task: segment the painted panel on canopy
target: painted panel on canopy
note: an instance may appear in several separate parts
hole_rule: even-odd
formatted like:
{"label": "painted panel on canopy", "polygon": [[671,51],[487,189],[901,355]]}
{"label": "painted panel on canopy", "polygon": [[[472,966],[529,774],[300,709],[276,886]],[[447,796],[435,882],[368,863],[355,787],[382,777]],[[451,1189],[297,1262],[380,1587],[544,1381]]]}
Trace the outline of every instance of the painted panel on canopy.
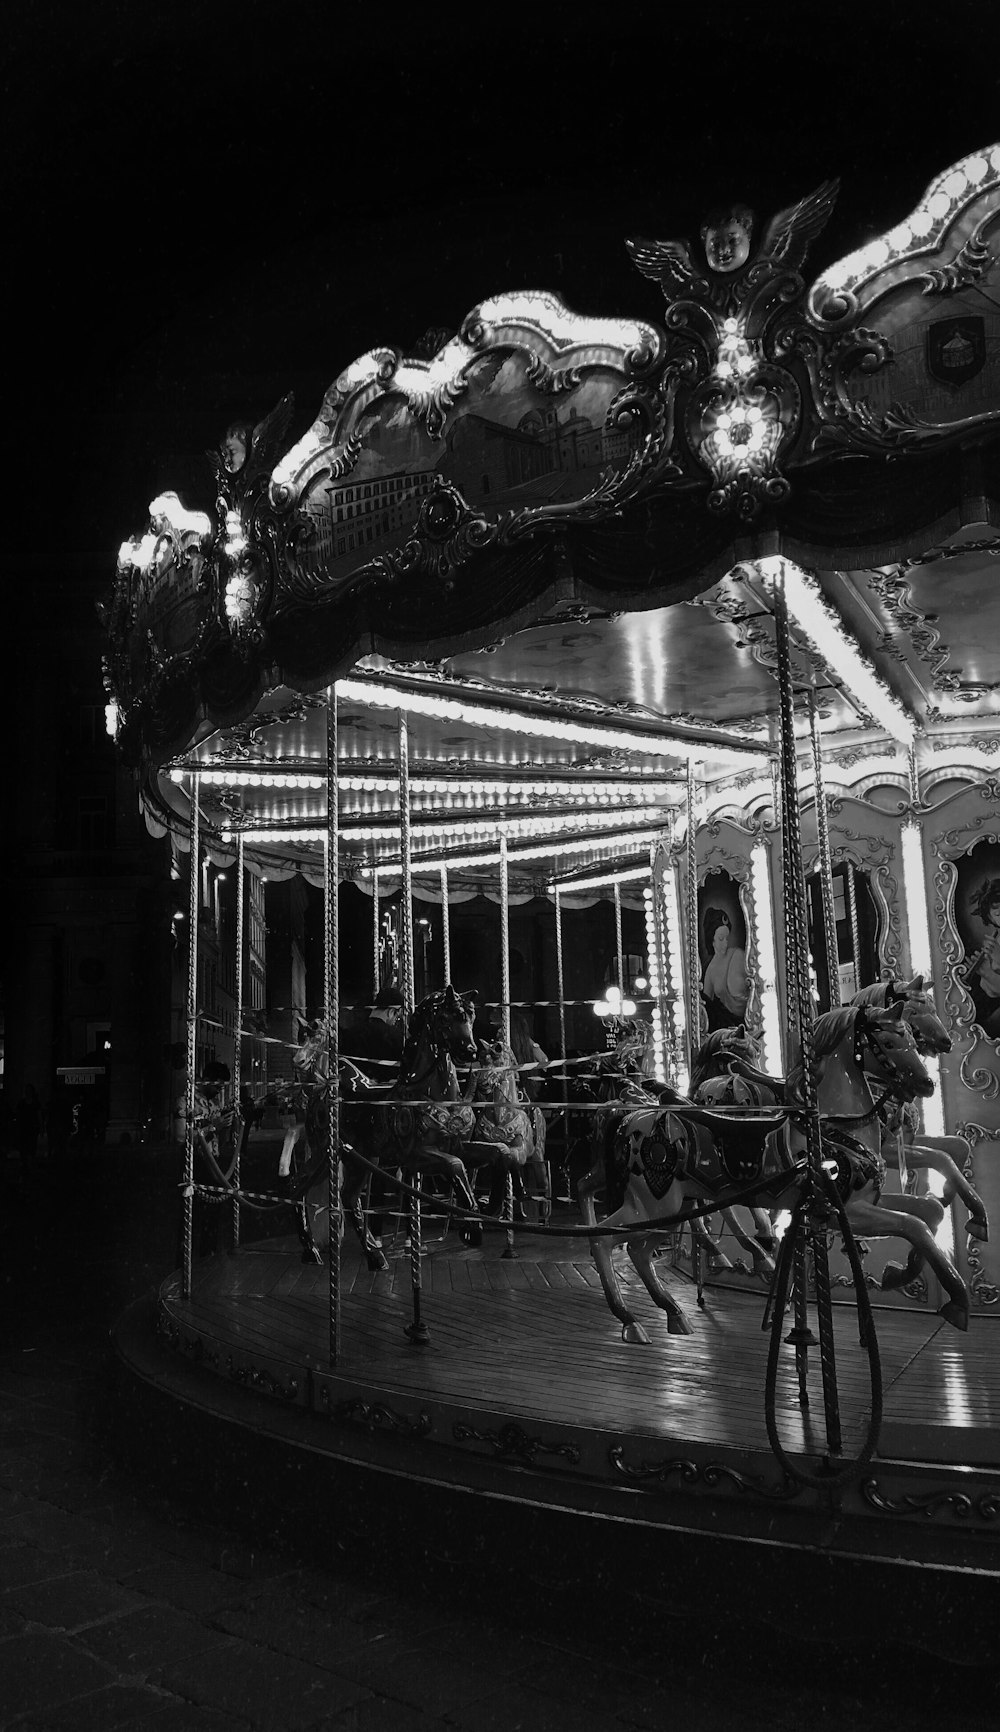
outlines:
{"label": "painted panel on canopy", "polygon": [[312,576],[328,572],[335,563],[338,580],[406,542],[428,494],[439,481],[450,483],[476,512],[495,520],[506,512],[565,504],[589,494],[607,472],[625,470],[642,440],[638,421],[616,419],[612,405],[628,380],[627,357],[656,347],[656,329],[639,321],[584,318],[568,310],[554,295],[534,291],[492,299],[470,313],[461,334],[446,341],[429,360],[377,350],[348,366],[328,392],[316,423],[278,465],[273,481],[282,498],[295,500],[308,528],[296,550],[300,570]]}

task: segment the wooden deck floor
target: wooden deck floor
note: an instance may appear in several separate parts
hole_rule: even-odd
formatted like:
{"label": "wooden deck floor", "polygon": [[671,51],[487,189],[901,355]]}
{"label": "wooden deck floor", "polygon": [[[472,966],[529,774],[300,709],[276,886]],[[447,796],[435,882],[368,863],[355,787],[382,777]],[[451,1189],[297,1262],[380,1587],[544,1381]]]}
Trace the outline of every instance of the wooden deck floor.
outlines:
{"label": "wooden deck floor", "polygon": [[[302,1264],[295,1239],[266,1242],[196,1264],[193,1297],[183,1303],[177,1275],[165,1284],[161,1299],[172,1319],[210,1344],[230,1376],[242,1365],[257,1366],[260,1379],[293,1378],[299,1400],[307,1383],[329,1404],[336,1391],[364,1391],[402,1413],[439,1405],[474,1426],[490,1419],[538,1429],[549,1439],[588,1437],[597,1447],[616,1437],[627,1459],[644,1460],[654,1445],[724,1452],[726,1459],[765,1457],[775,1467],[764,1424],[764,1385],[768,1338],[761,1328],[765,1294],[714,1291],[699,1312],[691,1284],[678,1271],[665,1274],[694,1327],[691,1336],[668,1335],[665,1319],[640,1287],[635,1306],[652,1341],[649,1346],[626,1345],[604,1301],[585,1240],[560,1240],[560,1255],[539,1255],[526,1239],[516,1261],[502,1260],[497,1239],[473,1252],[454,1240],[430,1247],[422,1262],[423,1310],[431,1341],[416,1348],[403,1333],[411,1316],[410,1257],[398,1254],[385,1274],[369,1275],[353,1246],[344,1244],[341,1350],[330,1382],[328,1270]],[[876,1314],[885,1397],[879,1456],[903,1462],[1000,1467],[1000,1334],[994,1321],[975,1318],[964,1336],[933,1315],[891,1309]],[[840,1306],[836,1316],[837,1372],[846,1452],[859,1446],[870,1412],[867,1359],[859,1347],[853,1310]],[[809,1412],[800,1409],[792,1348],[784,1347],[778,1393],[780,1436],[789,1452],[816,1456],[825,1448],[818,1351],[811,1355]],[[623,1253],[616,1253],[625,1283],[635,1292],[636,1279]]]}

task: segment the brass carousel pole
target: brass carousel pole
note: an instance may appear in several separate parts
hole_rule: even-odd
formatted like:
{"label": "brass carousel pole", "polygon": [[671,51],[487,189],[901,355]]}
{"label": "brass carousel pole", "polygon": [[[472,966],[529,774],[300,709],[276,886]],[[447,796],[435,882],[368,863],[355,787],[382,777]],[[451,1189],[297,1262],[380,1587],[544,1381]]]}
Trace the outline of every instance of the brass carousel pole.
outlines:
{"label": "brass carousel pole", "polygon": [[336,688],[331,684],[327,699],[327,829],[325,855],[324,942],[325,1008],[327,1048],[329,1232],[329,1347],[331,1367],[338,1363],[341,1340],[341,1232],[340,1157],[339,1000],[339,812],[338,723]]}
{"label": "brass carousel pole", "polygon": [[450,921],[449,916],[449,883],[447,866],[440,866],[440,881],[442,913],[443,987],[451,985]]}
{"label": "brass carousel pole", "polygon": [[[560,888],[556,884],[554,892],[557,982],[560,1047],[560,1054],[563,1067],[563,1092],[566,1097],[568,1087],[565,1003],[564,978],[562,910]],[[564,1153],[563,1170],[566,1195],[560,1201],[571,1201],[570,1180],[570,1117],[568,1103],[563,1110]]]}
{"label": "brass carousel pole", "polygon": [[615,916],[616,943],[617,983],[622,1000],[626,994],[626,986],[624,978],[624,963],[622,921],[621,887],[619,881],[615,880],[613,887]]}
{"label": "brass carousel pole", "polygon": [[[236,942],[236,1001],[237,1011],[234,1050],[233,1085],[234,1100],[239,1111],[242,1074],[244,978],[244,838],[241,830],[237,835]],[[234,1252],[240,1247],[240,1207],[238,1195],[241,1175],[241,1150],[244,1118],[242,1112],[236,1122],[239,1126],[233,1164],[232,1237]]]}
{"label": "brass carousel pole", "polygon": [[192,771],[190,790],[190,856],[188,958],[187,987],[185,1148],[182,1227],[182,1296],[185,1300],[191,1297],[194,1190],[195,1104],[196,1085],[198,1017],[197,1007],[200,841],[199,773]]}
{"label": "brass carousel pole", "polygon": [[839,1007],[842,1002],[839,972],[839,956],[836,926],[832,859],[829,835],[827,806],[823,778],[821,747],[815,692],[809,691],[808,698],[815,804],[821,883],[821,894],[828,979],[829,1004],[831,1009]]}
{"label": "brass carousel pole", "polygon": [[698,932],[696,826],[696,787],[693,761],[689,759],[687,767],[686,806],[687,829],[685,846],[686,860],[686,936],[688,983],[688,1075],[693,1073],[695,1056],[701,1043],[701,1007]]}
{"label": "brass carousel pole", "polygon": [[[408,746],[408,725],[405,711],[399,710],[398,715],[400,833],[402,869],[400,923],[401,983],[405,1017],[408,1028],[414,1009],[414,981],[409,761]],[[421,1209],[419,1195],[421,1176],[418,1170],[414,1175],[413,1190],[409,1198],[409,1226],[412,1304],[412,1320],[404,1332],[415,1344],[424,1344],[430,1337],[421,1315],[422,1280],[421,1259]]]}
{"label": "brass carousel pole", "polygon": [[[499,839],[501,943],[501,1029],[504,1047],[510,1051],[510,989],[508,856],[506,835],[501,830]],[[506,1224],[506,1245],[501,1257],[508,1259],[516,1257],[512,1225],[513,1217],[513,1172],[508,1169],[505,1180],[503,1218]]]}
{"label": "brass carousel pole", "polygon": [[831,1294],[826,1235],[826,1210],[821,1207],[823,1195],[822,1140],[808,955],[805,881],[802,864],[789,620],[783,570],[773,586],[781,727],[780,734],[781,788],[786,974],[802,1060],[805,1131],[808,1167],[807,1205],[789,1231],[796,1231],[794,1274],[796,1301],[792,1334],[799,1376],[800,1402],[806,1406],[806,1352],[811,1333],[806,1324],[805,1254],[807,1242],[812,1254],[828,1449],[832,1457],[841,1453],[842,1441],[836,1374]]}

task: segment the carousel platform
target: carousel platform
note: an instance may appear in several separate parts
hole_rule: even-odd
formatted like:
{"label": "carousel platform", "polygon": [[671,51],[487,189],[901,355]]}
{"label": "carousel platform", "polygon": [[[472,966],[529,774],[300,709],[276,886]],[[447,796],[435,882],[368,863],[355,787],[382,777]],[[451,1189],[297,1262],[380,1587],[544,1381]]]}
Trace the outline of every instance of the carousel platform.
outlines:
{"label": "carousel platform", "polygon": [[[906,1605],[897,1639],[936,1644],[951,1658],[981,1658],[978,1630],[1000,1610],[1000,1337],[993,1319],[975,1318],[962,1336],[935,1316],[897,1308],[876,1312],[884,1387],[884,1419],[877,1453],[855,1483],[841,1490],[807,1488],[787,1479],[768,1443],[764,1414],[764,1293],[711,1290],[701,1312],[691,1282],[678,1270],[668,1275],[695,1330],[673,1337],[649,1301],[640,1311],[651,1345],[627,1346],[605,1305],[583,1236],[549,1241],[523,1234],[515,1261],[501,1257],[502,1238],[470,1251],[454,1235],[428,1247],[421,1266],[427,1344],[410,1342],[410,1258],[401,1250],[385,1274],[371,1275],[346,1243],[342,1272],[342,1344],[335,1369],[329,1364],[328,1269],[303,1264],[294,1237],[267,1240],[195,1262],[192,1295],[184,1301],[178,1272],[164,1280],[153,1308],[125,1313],[113,1335],[131,1382],[158,1393],[161,1432],[169,1410],[186,1415],[171,1448],[190,1446],[192,1414],[221,1428],[226,1441],[198,1445],[198,1460],[240,1461],[256,1519],[270,1502],[286,1513],[308,1479],[310,1524],[319,1522],[316,1485],[325,1487],[332,1529],[342,1536],[344,1474],[351,1510],[365,1509],[364,1533],[399,1533],[414,1511],[442,1507],[424,1555],[455,1558],[461,1532],[477,1537],[495,1524],[498,1549],[522,1557],[542,1543],[569,1574],[606,1552],[632,1573],[643,1556],[647,1592],[670,1603],[676,1569],[708,1604],[738,1578],[741,1614],[769,1621],[792,1580],[810,1578],[808,1597],[821,1636],[852,1622],[866,1598],[884,1628],[887,1605]],[[837,1361],[845,1456],[859,1453],[870,1410],[866,1368],[852,1309],[842,1305],[836,1315]],[[785,1349],[777,1394],[781,1442],[815,1470],[825,1450],[817,1353],[810,1411],[799,1408],[793,1349]],[[950,1608],[942,1634],[942,1594]]]}

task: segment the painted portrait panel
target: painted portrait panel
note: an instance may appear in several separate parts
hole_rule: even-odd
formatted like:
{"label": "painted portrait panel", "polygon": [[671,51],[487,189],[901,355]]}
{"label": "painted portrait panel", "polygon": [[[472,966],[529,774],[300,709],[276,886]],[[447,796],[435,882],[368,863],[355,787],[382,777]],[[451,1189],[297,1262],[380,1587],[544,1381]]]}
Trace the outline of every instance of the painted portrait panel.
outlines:
{"label": "painted portrait panel", "polygon": [[957,969],[958,978],[970,995],[975,1008],[975,1020],[986,1035],[994,1040],[1000,1040],[1000,843],[985,839],[956,861],[955,923],[965,954]]}
{"label": "painted portrait panel", "polygon": [[701,996],[707,1018],[709,1032],[719,1028],[738,1026],[745,1019],[751,991],[747,952],[747,930],[736,879],[723,869],[710,870],[698,891],[698,935],[701,972]]}

